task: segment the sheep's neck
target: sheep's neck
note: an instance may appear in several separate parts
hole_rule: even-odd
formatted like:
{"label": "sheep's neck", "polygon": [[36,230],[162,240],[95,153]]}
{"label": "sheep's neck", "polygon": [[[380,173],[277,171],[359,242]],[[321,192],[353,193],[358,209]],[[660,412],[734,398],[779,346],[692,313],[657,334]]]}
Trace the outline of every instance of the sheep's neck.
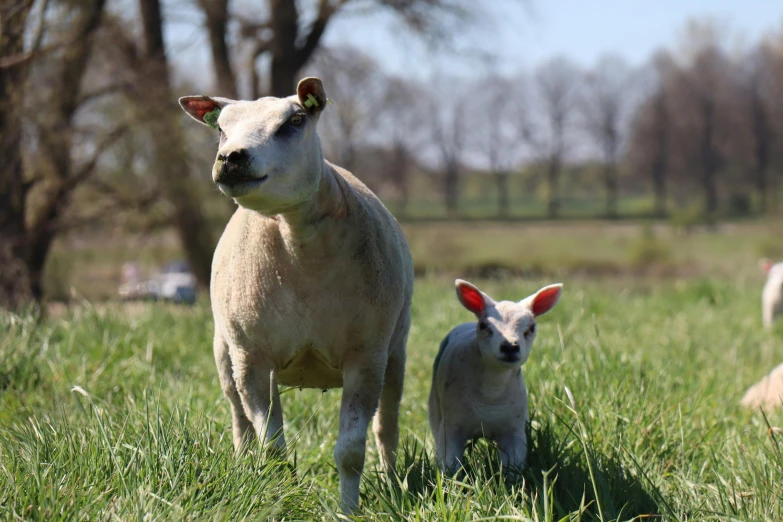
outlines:
{"label": "sheep's neck", "polygon": [[341,218],[346,216],[345,198],[332,169],[324,163],[318,189],[312,198],[303,203],[281,213],[277,216],[282,234],[288,250],[295,255],[306,251],[312,244],[316,247],[324,247],[323,242],[328,239],[328,235],[329,218]]}
{"label": "sheep's neck", "polygon": [[521,368],[500,368],[490,365],[484,362],[476,367],[481,368],[478,383],[478,391],[483,400],[487,402],[504,402],[508,397],[508,390],[510,386],[521,378]]}

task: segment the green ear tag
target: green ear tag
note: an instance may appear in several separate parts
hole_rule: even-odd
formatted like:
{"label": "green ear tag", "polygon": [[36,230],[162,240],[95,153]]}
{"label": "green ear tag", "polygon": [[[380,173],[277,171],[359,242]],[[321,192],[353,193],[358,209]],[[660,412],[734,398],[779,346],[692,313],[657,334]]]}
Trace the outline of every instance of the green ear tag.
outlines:
{"label": "green ear tag", "polygon": [[218,128],[217,121],[221,110],[220,108],[216,108],[211,111],[207,113],[203,116],[203,121],[212,128],[216,129]]}
{"label": "green ear tag", "polygon": [[307,98],[308,98],[306,102],[304,104],[306,108],[310,108],[312,106],[319,107],[319,103],[315,97],[310,93],[308,93]]}

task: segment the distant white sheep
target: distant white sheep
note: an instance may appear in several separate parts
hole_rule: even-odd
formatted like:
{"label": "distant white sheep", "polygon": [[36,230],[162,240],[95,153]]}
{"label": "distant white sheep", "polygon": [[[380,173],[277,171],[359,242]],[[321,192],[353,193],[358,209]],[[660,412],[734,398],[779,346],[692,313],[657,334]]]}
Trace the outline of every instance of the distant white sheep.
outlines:
{"label": "distant white sheep", "polygon": [[[768,277],[762,292],[762,316],[763,326],[767,329],[771,329],[777,316],[783,312],[783,263],[774,263],[767,259],[762,259],[759,264],[761,269]],[[756,408],[760,407],[771,408],[783,406],[783,364],[781,364],[757,383],[748,389],[741,401],[742,405],[751,408]]]}
{"label": "distant white sheep", "polygon": [[442,470],[452,473],[458,465],[468,441],[484,437],[497,443],[504,470],[513,478],[524,468],[527,450],[526,427],[528,419],[528,398],[520,367],[528,359],[536,333],[536,318],[550,310],[558,302],[562,289],[562,284],[549,285],[519,302],[495,301],[472,284],[458,279],[455,283],[458,298],[464,307],[475,314],[478,322],[458,325],[443,340],[434,363],[432,385],[429,401],[429,421],[434,436],[438,463]]}
{"label": "distant white sheep", "polygon": [[376,441],[384,470],[394,471],[398,439],[398,410],[402,394],[414,270],[402,229],[376,196],[351,173],[324,160],[316,124],[327,102],[321,81],[310,77],[299,82],[296,96],[242,101],[196,96],[180,98],[180,104],[189,115],[219,132],[221,141],[211,175],[219,190],[240,204],[227,226],[215,251],[212,269],[211,298],[215,327],[214,351],[223,392],[232,406],[234,444],[239,450],[255,437],[282,450],[285,446],[278,384],[321,389],[343,387],[338,434],[334,455],[340,478],[342,508],[349,512],[358,506],[360,480],[364,465],[367,428],[373,416]]}
{"label": "distant white sheep", "polygon": [[742,405],[749,408],[754,408],[763,407],[769,409],[783,406],[783,364],[780,364],[770,373],[750,388],[749,388],[741,401]]}
{"label": "distant white sheep", "polygon": [[760,266],[762,270],[768,277],[762,292],[762,316],[763,324],[766,329],[771,329],[773,325],[775,318],[783,312],[783,263],[774,263],[767,259],[760,260]]}

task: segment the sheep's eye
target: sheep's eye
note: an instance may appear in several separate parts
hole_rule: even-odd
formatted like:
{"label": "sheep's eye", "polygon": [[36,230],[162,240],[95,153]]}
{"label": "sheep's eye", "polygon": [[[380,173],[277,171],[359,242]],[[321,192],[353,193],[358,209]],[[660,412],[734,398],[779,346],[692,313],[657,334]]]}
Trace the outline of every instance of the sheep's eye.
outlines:
{"label": "sheep's eye", "polygon": [[300,114],[295,114],[289,119],[289,123],[293,125],[300,125],[303,121],[303,116]]}
{"label": "sheep's eye", "polygon": [[487,322],[483,321],[479,321],[478,326],[481,331],[487,333],[491,335],[492,333]]}
{"label": "sheep's eye", "polygon": [[525,337],[535,334],[536,326],[537,325],[533,324],[529,326],[525,333]]}

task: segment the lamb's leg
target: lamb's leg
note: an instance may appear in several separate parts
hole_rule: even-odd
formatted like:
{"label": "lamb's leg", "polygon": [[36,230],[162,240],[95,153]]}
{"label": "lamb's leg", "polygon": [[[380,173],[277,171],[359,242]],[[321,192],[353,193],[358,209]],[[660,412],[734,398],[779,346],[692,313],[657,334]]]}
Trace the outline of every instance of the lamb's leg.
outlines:
{"label": "lamb's leg", "polygon": [[382,466],[385,472],[389,474],[395,472],[397,451],[399,438],[399,409],[403,390],[406,354],[405,349],[408,328],[406,326],[396,341],[390,347],[391,355],[387,363],[379,404],[379,408],[373,420],[373,428]]}
{"label": "lamb's leg", "polygon": [[230,401],[232,416],[233,438],[235,449],[239,451],[246,447],[250,443],[252,432],[250,429],[252,425],[246,416],[241,401],[234,378],[228,345],[217,332],[214,337],[213,348],[215,358],[222,390],[225,396]]}
{"label": "lamb's leg", "polygon": [[246,354],[241,352],[233,357],[234,367],[234,377],[246,416],[252,424],[256,433],[264,442],[265,447],[272,443],[282,454],[285,450],[285,439],[283,433],[283,417],[276,379],[272,366],[257,359],[249,360]]}
{"label": "lamb's leg", "polygon": [[367,429],[378,405],[385,368],[383,360],[373,364],[347,364],[343,369],[343,389],[339,423],[339,433],[334,452],[334,456],[340,478],[341,504],[344,512],[350,513],[358,507],[360,480],[364,465],[367,433]]}
{"label": "lamb's leg", "polygon": [[459,429],[453,426],[448,426],[442,421],[440,426],[436,435],[436,457],[440,468],[443,473],[450,476],[454,474],[460,466],[463,455],[467,444],[468,438],[464,436]]}
{"label": "lamb's leg", "polygon": [[513,481],[517,480],[524,468],[527,454],[527,441],[524,426],[521,430],[516,430],[502,436],[497,439],[498,448],[503,469],[509,479]]}

